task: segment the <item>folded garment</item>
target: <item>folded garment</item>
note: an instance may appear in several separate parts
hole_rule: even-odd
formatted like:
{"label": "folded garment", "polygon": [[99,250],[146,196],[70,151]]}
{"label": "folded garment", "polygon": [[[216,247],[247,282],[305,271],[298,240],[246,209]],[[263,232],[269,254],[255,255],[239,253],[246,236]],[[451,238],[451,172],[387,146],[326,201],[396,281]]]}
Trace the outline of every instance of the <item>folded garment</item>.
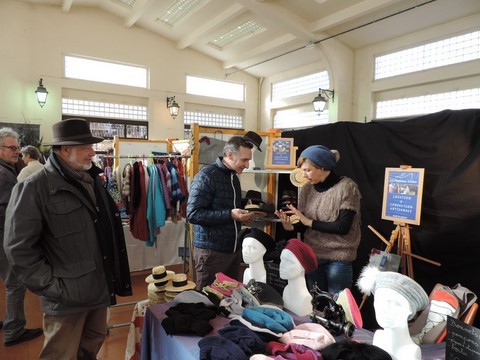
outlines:
{"label": "folded garment", "polygon": [[278,341],[287,344],[293,343],[297,344],[304,345],[315,350],[320,350],[333,343],[335,343],[335,339],[326,328],[319,324],[315,323],[305,323],[297,326],[292,330],[283,334],[283,335]]}
{"label": "folded garment", "polygon": [[291,343],[292,344],[284,344],[276,341],[268,342],[266,349],[266,353],[273,355],[280,356],[285,359],[292,360],[315,360],[322,359],[321,353],[315,350],[303,345]]}
{"label": "folded garment", "polygon": [[227,339],[220,336],[209,336],[204,338],[199,341],[198,345],[200,349],[200,360],[248,360],[248,358],[239,346],[230,340]]}
{"label": "folded garment", "polygon": [[279,333],[284,333],[288,331],[293,329],[295,325],[293,319],[290,314],[282,310],[271,307],[255,306],[257,307],[245,308],[241,316],[253,324],[257,326],[266,328],[274,332]]}
{"label": "folded garment", "polygon": [[168,335],[189,335],[204,336],[211,332],[213,329],[212,325],[206,320],[196,318],[190,315],[177,314],[177,315],[168,317],[162,320],[162,325]]}
{"label": "folded garment", "polygon": [[238,345],[247,356],[250,356],[256,353],[262,353],[265,351],[266,343],[252,330],[246,327],[240,326],[227,326],[219,330],[219,334],[223,337],[228,339],[232,341]]}

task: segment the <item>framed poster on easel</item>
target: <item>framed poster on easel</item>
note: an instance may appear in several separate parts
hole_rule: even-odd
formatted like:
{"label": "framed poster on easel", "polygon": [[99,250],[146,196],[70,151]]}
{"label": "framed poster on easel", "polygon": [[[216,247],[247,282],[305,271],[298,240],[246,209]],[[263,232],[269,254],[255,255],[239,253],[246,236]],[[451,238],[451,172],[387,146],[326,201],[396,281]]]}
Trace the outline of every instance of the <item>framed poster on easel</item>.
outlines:
{"label": "framed poster on easel", "polygon": [[424,168],[419,168],[401,167],[399,168],[386,168],[385,174],[384,189],[382,212],[382,219],[389,220],[399,223],[418,225],[420,224],[421,209],[423,189],[424,173]]}
{"label": "framed poster on easel", "polygon": [[295,162],[296,158],[296,151],[297,147],[294,146],[294,138],[274,138],[268,148],[268,156],[267,163],[264,168],[271,169],[294,169],[296,166]]}

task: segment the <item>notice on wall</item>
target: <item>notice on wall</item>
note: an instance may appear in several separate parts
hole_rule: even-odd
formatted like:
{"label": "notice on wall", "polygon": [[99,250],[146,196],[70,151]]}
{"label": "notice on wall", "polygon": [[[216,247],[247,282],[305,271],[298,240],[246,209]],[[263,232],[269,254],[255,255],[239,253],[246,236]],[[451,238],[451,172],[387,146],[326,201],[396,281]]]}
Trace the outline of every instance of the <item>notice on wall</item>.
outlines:
{"label": "notice on wall", "polygon": [[382,219],[403,223],[420,225],[421,205],[423,190],[424,169],[416,168],[386,168],[384,186],[384,193],[382,211]]}
{"label": "notice on wall", "polygon": [[448,316],[447,321],[446,346],[446,360],[480,360],[480,329],[474,327],[470,325],[466,324],[462,321]]}

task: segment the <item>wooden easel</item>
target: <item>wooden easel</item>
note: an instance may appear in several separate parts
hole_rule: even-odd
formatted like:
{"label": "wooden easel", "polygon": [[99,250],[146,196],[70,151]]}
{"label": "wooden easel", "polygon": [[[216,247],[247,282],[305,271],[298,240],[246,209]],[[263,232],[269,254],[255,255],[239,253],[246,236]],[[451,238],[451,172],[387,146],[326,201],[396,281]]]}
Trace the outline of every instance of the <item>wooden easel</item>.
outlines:
{"label": "wooden easel", "polygon": [[[409,228],[407,224],[403,223],[394,223],[397,227],[392,231],[389,242],[376,230],[370,225],[367,227],[378,236],[386,245],[385,251],[389,253],[391,252],[397,242],[397,254],[401,256],[400,268],[400,272],[414,279],[412,257],[419,259],[437,266],[441,266],[441,264],[432,260],[426,258],[412,253],[411,250],[411,241]],[[359,307],[360,311],[369,295],[364,295]]]}
{"label": "wooden easel", "polygon": [[408,225],[403,223],[393,223],[397,226],[392,232],[390,237],[390,241],[388,241],[377,231],[370,225],[367,227],[378,236],[387,246],[385,250],[387,252],[391,252],[396,242],[397,242],[397,254],[401,256],[400,272],[414,279],[413,265],[412,261],[412,257],[419,259],[437,266],[441,266],[441,264],[432,260],[426,258],[412,253],[411,250],[411,244],[410,233]]}

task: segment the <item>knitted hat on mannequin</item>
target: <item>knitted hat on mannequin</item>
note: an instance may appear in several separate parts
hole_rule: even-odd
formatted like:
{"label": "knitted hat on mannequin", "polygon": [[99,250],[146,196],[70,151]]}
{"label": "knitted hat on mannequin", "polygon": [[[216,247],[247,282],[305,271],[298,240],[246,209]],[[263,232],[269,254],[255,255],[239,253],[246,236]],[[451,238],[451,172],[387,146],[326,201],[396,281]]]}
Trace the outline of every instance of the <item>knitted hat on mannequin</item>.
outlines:
{"label": "knitted hat on mannequin", "polygon": [[326,147],[322,145],[313,145],[305,149],[299,156],[310,160],[318,166],[327,170],[333,170],[336,166],[337,163],[340,158],[340,153],[336,150],[331,150]]}
{"label": "knitted hat on mannequin", "polygon": [[270,235],[263,231],[257,228],[249,228],[243,229],[239,232],[238,239],[241,243],[246,238],[250,237],[255,239],[259,241],[265,248],[267,253],[275,249],[275,241]]}
{"label": "knitted hat on mannequin", "polygon": [[288,242],[284,249],[291,251],[299,261],[304,269],[305,269],[305,273],[309,273],[317,269],[318,265],[317,259],[315,253],[311,247],[300,240],[296,238],[291,238]]}
{"label": "knitted hat on mannequin", "polygon": [[366,295],[375,294],[376,290],[380,288],[384,288],[391,289],[399,293],[406,298],[410,305],[412,312],[409,317],[410,321],[416,313],[429,305],[429,300],[428,296],[422,287],[416,282],[407,276],[396,272],[386,271],[381,271],[377,268],[373,266],[365,266],[362,271],[357,282],[357,285],[361,292]]}

